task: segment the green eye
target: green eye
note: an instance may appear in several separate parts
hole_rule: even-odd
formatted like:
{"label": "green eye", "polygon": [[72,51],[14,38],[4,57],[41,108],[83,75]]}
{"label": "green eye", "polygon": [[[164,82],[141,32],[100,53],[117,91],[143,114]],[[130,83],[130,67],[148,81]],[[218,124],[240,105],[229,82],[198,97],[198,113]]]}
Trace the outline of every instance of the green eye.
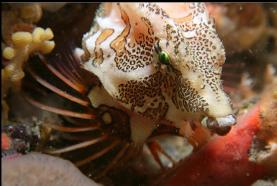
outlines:
{"label": "green eye", "polygon": [[169,57],[168,53],[167,53],[163,51],[162,50],[159,54],[159,61],[164,64],[168,65],[169,63]]}

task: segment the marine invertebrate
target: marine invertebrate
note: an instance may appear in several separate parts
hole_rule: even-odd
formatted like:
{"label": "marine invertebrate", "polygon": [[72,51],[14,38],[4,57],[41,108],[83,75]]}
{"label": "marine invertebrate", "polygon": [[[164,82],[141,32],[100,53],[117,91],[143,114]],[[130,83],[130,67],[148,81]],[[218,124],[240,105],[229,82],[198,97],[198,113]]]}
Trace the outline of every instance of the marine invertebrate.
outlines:
{"label": "marine invertebrate", "polygon": [[2,28],[1,26],[2,33],[2,37],[6,44],[9,45],[11,44],[11,36],[14,32],[18,31],[22,31],[22,29],[28,29],[28,31],[38,22],[39,22],[42,16],[42,10],[40,5],[36,3],[10,4],[5,3],[1,8],[2,10],[1,15],[2,13],[1,21],[2,19]]}
{"label": "marine invertebrate", "polygon": [[10,81],[15,82],[17,82],[23,78],[24,74],[23,70],[22,69],[23,63],[28,60],[29,55],[35,52],[41,52],[42,54],[46,54],[52,51],[55,45],[54,41],[50,41],[54,36],[52,31],[50,28],[44,29],[40,27],[38,27],[34,29],[32,33],[28,32],[21,31],[13,33],[11,37],[12,41],[12,46],[7,47],[3,49],[3,57],[8,60],[10,60],[10,64],[9,64],[5,67],[3,72],[4,74],[8,74],[10,77]]}

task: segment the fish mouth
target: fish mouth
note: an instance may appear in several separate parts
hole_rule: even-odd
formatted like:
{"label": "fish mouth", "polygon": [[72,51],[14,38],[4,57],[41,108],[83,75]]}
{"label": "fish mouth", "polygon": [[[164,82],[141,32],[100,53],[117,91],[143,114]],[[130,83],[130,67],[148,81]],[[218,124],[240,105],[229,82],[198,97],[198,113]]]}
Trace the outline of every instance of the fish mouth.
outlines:
{"label": "fish mouth", "polygon": [[236,118],[233,114],[225,116],[224,117],[220,117],[216,118],[210,117],[207,116],[202,119],[201,124],[219,135],[225,135],[230,131],[232,126],[236,124]]}

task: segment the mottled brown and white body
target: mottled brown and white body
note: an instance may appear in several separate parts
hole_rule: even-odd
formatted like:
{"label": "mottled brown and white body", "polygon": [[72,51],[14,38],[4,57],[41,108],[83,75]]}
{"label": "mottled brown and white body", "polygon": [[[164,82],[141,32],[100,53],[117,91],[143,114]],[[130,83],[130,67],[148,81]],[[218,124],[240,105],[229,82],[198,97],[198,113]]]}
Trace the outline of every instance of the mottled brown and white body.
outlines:
{"label": "mottled brown and white body", "polygon": [[[223,65],[225,61],[225,53],[224,48],[216,32],[213,20],[208,14],[204,4],[198,3],[194,4],[146,3],[105,3],[100,7],[90,31],[83,36],[83,54],[84,68],[97,76],[101,82],[101,86],[93,88],[89,95],[92,104],[95,108],[103,104],[119,108],[129,113],[133,141],[142,144],[152,131],[161,121],[165,120],[177,127],[181,127],[185,120],[189,120],[206,116],[202,123],[215,130],[224,130],[235,124],[235,120],[229,99],[223,90],[220,78]],[[161,54],[166,54],[166,60],[161,59]]]}

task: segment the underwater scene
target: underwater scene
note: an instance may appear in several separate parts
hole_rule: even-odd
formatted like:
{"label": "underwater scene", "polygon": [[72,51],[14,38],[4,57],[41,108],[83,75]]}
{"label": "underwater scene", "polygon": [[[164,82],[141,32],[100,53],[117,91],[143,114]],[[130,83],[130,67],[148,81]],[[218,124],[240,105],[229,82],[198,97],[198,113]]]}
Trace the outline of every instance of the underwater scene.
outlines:
{"label": "underwater scene", "polygon": [[1,86],[1,182],[4,186],[179,186],[277,186],[277,3],[118,3],[7,3],[1,3],[1,49],[2,53]]}

